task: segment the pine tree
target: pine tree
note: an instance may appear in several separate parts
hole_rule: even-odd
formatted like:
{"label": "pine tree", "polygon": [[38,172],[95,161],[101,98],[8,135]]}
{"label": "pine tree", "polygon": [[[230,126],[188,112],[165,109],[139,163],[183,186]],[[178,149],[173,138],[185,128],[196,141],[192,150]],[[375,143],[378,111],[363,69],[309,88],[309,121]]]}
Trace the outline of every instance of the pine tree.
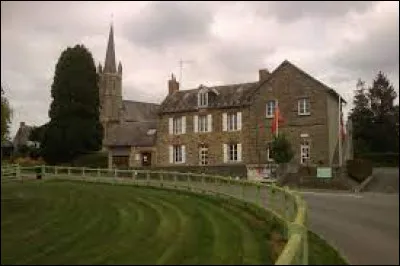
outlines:
{"label": "pine tree", "polygon": [[372,127],[370,127],[372,144],[372,152],[398,152],[398,139],[396,131],[396,122],[399,122],[396,118],[396,108],[394,104],[397,94],[387,77],[381,72],[379,72],[373,82],[372,87],[369,88],[368,93],[369,100],[371,104],[371,111],[373,115]]}
{"label": "pine tree", "polygon": [[371,140],[371,133],[368,129],[372,122],[373,117],[373,113],[370,109],[370,105],[369,100],[365,86],[365,82],[359,79],[356,86],[355,97],[354,95],[353,103],[354,107],[351,111],[349,116],[352,121],[353,126],[354,150],[354,154],[366,153],[370,152]]}
{"label": "pine tree", "polygon": [[101,124],[99,120],[99,97],[98,78],[92,55],[83,45],[77,45],[72,48],[69,47],[63,51],[57,63],[53,83],[51,89],[51,95],[53,100],[50,106],[49,114],[50,120],[43,135],[42,152],[43,158],[50,164],[69,161],[81,154],[99,150],[101,147],[103,132]]}

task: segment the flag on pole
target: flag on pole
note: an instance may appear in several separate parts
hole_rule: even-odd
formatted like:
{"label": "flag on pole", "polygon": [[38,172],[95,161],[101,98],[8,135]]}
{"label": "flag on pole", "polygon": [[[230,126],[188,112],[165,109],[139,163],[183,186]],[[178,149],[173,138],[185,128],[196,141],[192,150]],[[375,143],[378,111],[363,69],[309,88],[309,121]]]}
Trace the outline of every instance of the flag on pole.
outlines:
{"label": "flag on pole", "polygon": [[271,128],[272,134],[276,136],[278,135],[279,126],[280,125],[278,124],[283,122],[283,119],[281,115],[279,110],[279,106],[277,105],[275,109],[274,115]]}
{"label": "flag on pole", "polygon": [[340,133],[342,141],[345,139],[345,134],[346,136],[343,120],[343,114],[341,111],[340,124]]}

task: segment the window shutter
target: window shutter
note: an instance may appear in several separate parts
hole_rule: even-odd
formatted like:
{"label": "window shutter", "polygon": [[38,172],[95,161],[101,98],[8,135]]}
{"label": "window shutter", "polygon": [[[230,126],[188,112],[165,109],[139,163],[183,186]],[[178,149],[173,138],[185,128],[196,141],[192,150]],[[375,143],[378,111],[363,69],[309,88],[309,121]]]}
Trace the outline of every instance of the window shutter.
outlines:
{"label": "window shutter", "polygon": [[200,100],[201,96],[201,93],[198,93],[197,96],[198,101],[196,102],[198,102],[198,106],[202,105],[200,104],[201,102],[200,103],[201,99]]}
{"label": "window shutter", "polygon": [[182,132],[181,130],[182,134],[184,134],[186,133],[186,116],[183,116],[182,119]]}
{"label": "window shutter", "polygon": [[242,127],[242,112],[237,112],[237,129],[240,131]]}
{"label": "window shutter", "polygon": [[223,159],[224,163],[226,163],[228,158],[227,157],[227,144],[223,144]]}
{"label": "window shutter", "polygon": [[212,116],[213,115],[209,114],[207,116],[208,120],[207,118],[208,122],[208,132],[212,132]]}
{"label": "window shutter", "polygon": [[169,163],[172,164],[173,164],[173,146],[171,145],[169,145]]}
{"label": "window shutter", "polygon": [[238,143],[237,146],[237,159],[240,163],[242,160],[242,144]]}
{"label": "window shutter", "polygon": [[186,152],[185,145],[182,145],[182,163],[186,163]]}
{"label": "window shutter", "polygon": [[227,131],[227,113],[223,113],[222,115],[222,119],[223,131]]}
{"label": "window shutter", "polygon": [[173,133],[173,118],[169,118],[169,134],[172,135]]}
{"label": "window shutter", "polygon": [[198,131],[198,117],[199,116],[195,115],[193,117],[193,124],[194,132],[197,133]]}

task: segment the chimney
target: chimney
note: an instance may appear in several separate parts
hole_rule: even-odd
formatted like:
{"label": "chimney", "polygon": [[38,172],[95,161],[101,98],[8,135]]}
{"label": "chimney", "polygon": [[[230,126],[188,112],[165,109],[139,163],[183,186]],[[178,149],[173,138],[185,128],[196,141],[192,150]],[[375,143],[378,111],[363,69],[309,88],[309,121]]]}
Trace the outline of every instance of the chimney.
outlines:
{"label": "chimney", "polygon": [[260,69],[259,72],[259,80],[260,82],[265,80],[269,77],[270,73],[267,69]]}
{"label": "chimney", "polygon": [[179,91],[179,82],[177,82],[175,77],[172,73],[171,78],[168,82],[169,95],[171,95],[173,92],[178,91]]}
{"label": "chimney", "polygon": [[25,126],[25,122],[20,122],[20,127],[24,127]]}

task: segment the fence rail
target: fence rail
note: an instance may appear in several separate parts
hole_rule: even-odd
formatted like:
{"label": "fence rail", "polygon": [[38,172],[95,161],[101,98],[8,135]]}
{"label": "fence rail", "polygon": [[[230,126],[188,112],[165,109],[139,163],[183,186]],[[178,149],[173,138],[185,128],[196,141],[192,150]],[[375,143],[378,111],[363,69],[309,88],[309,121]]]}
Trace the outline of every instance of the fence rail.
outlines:
{"label": "fence rail", "polygon": [[275,263],[276,265],[293,264],[308,264],[307,213],[306,205],[303,199],[296,193],[286,188],[245,180],[237,180],[232,178],[212,175],[188,173],[161,171],[139,170],[104,169],[97,168],[48,166],[22,167],[18,165],[8,165],[1,168],[1,183],[13,180],[19,180],[21,181],[39,176],[46,179],[59,179],[82,180],[92,182],[99,182],[142,185],[145,186],[154,186],[184,190],[188,190],[197,193],[210,193],[222,196],[233,197],[243,201],[252,203],[271,212],[283,221],[287,242],[282,252]]}

